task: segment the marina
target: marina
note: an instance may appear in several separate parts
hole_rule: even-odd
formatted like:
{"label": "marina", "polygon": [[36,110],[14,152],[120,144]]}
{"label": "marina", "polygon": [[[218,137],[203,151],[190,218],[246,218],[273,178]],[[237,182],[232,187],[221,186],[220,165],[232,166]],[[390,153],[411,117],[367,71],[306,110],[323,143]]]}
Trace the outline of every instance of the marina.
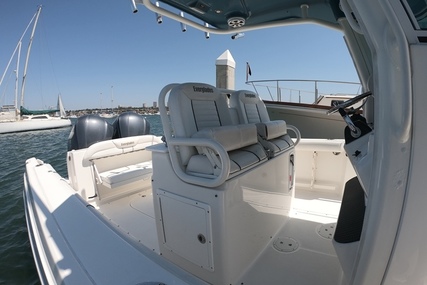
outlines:
{"label": "marina", "polygon": [[[42,7],[40,5],[21,37],[12,55],[0,80],[0,88],[2,85],[3,81],[13,59],[16,55],[15,84],[15,94],[14,105],[3,105],[0,111],[0,134],[29,131],[60,128],[71,126],[71,121],[66,116],[65,110],[60,96],[58,94],[57,109],[41,110],[29,110],[24,107],[24,99],[28,65],[30,56],[33,39]],[[21,48],[23,44],[23,39],[32,23],[32,33],[29,37],[29,42],[25,60],[24,69],[22,79],[17,78],[21,76],[19,73],[21,52]],[[18,101],[18,91],[20,91],[20,98]],[[18,84],[21,84],[20,88],[18,90]]]}

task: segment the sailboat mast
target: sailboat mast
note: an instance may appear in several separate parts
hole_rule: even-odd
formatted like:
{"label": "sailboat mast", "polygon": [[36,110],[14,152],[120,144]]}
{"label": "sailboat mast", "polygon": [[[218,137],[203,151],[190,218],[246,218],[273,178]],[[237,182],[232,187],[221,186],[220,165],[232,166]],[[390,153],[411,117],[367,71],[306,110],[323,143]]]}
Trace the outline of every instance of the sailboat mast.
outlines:
{"label": "sailboat mast", "polygon": [[31,19],[23,33],[18,42],[17,46],[16,46],[14,51],[11,56],[4,72],[0,80],[0,85],[1,85],[8,70],[14,56],[17,50],[21,48],[21,46],[23,38],[25,35],[31,24],[34,20],[36,16],[39,12],[38,9]]}
{"label": "sailboat mast", "polygon": [[21,102],[20,106],[23,106],[24,104],[24,95],[26,79],[27,70],[28,66],[28,62],[30,54],[32,44],[35,31],[38,21],[42,6],[39,6],[37,12],[36,11],[36,16],[32,31],[29,42],[29,46],[28,46],[26,58],[23,75],[21,91]]}
{"label": "sailboat mast", "polygon": [[19,75],[19,70],[20,58],[22,42],[20,41],[18,44],[19,48],[18,49],[18,53],[16,66],[15,75],[15,98],[14,102],[15,110],[18,109],[18,93]]}

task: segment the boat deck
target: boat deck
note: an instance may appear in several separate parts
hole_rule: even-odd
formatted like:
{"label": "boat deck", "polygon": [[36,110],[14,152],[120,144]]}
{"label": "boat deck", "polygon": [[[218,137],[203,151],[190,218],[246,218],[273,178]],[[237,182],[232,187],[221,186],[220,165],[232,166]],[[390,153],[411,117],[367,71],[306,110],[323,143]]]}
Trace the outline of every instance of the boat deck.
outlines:
{"label": "boat deck", "polygon": [[[271,243],[255,261],[251,268],[241,277],[241,284],[265,284],[266,280],[271,284],[344,284],[340,265],[332,244],[332,238],[341,203],[340,198],[334,195],[309,190],[298,186],[289,220],[273,239]],[[108,220],[134,239],[159,254],[159,247],[155,222],[152,191],[144,189],[144,191],[103,204],[99,206],[99,210]]]}
{"label": "boat deck", "polygon": [[154,207],[152,193],[151,189],[145,190],[135,194],[131,195],[100,205],[99,210],[108,220],[134,239],[154,251],[159,253],[159,248],[154,213]]}

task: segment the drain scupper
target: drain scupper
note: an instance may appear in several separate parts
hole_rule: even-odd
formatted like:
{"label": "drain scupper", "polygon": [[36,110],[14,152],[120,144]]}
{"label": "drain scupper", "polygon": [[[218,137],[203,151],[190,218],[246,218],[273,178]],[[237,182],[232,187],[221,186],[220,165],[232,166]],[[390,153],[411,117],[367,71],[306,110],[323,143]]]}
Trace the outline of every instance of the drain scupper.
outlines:
{"label": "drain scupper", "polygon": [[295,240],[289,237],[279,237],[273,242],[273,246],[277,251],[285,253],[289,253],[293,252],[297,250],[299,246],[299,243]]}
{"label": "drain scupper", "polygon": [[317,228],[317,233],[322,237],[328,239],[332,239],[336,228],[336,223],[331,223],[327,224],[323,224],[321,225]]}

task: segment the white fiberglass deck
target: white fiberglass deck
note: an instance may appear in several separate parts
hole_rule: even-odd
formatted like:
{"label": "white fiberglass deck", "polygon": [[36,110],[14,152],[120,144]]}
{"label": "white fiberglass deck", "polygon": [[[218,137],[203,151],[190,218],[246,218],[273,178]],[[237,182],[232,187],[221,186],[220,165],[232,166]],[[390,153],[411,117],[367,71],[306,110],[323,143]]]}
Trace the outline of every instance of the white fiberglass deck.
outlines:
{"label": "white fiberglass deck", "polygon": [[[332,245],[332,238],[341,203],[340,198],[317,191],[307,190],[302,187],[297,187],[290,219],[276,236],[272,237],[270,244],[254,262],[251,268],[239,279],[244,284],[302,284],[342,284],[341,268]],[[159,254],[159,247],[154,217],[153,198],[151,190],[146,190],[135,194],[100,205],[99,209],[102,214],[122,231]]]}
{"label": "white fiberglass deck", "polygon": [[151,190],[146,190],[135,194],[123,197],[123,198],[106,203],[99,206],[99,211],[111,222],[118,227],[125,233],[154,251],[159,252],[159,248],[157,236],[156,227],[154,216],[154,210],[153,199]]}

